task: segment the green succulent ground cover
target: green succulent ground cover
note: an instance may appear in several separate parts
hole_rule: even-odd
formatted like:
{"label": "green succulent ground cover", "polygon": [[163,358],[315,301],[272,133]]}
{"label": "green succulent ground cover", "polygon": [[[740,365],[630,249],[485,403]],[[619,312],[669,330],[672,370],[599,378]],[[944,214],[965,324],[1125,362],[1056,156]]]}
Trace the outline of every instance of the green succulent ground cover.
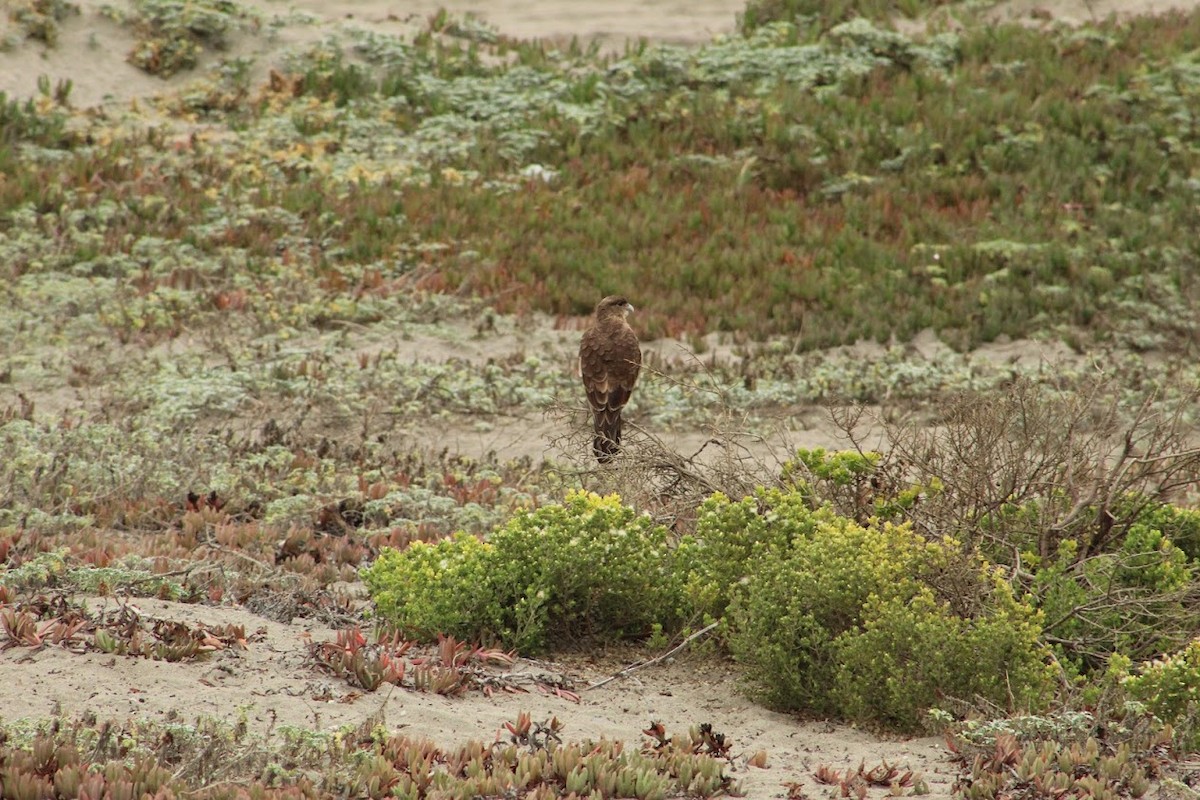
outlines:
{"label": "green succulent ground cover", "polygon": [[[931,324],[961,346],[1040,328],[1075,327],[1144,344],[1163,343],[1176,323],[1188,327],[1194,252],[1187,238],[1194,210],[1195,141],[1175,121],[1194,95],[1195,19],[1178,18],[1117,28],[1040,34],[1016,26],[989,27],[917,43],[857,20],[839,25],[816,40],[789,26],[759,28],[749,40],[732,40],[697,51],[653,47],[612,64],[594,89],[604,117],[576,122],[553,110],[542,124],[546,142],[523,157],[561,170],[557,181],[498,199],[475,183],[442,184],[432,203],[424,192],[406,210],[424,231],[467,240],[485,230],[484,266],[446,267],[445,276],[498,292],[512,280],[542,288],[555,311],[580,311],[599,281],[606,289],[635,282],[652,287],[652,313],[665,331],[711,328],[757,333],[802,330],[806,344],[834,344],[858,337],[905,336]],[[1140,334],[1105,320],[1152,316],[1162,320]]]}
{"label": "green succulent ground cover", "polygon": [[426,797],[469,798],[510,794],[542,800],[563,796],[626,797],[650,800],[679,796],[706,797],[737,791],[738,784],[728,770],[727,744],[717,744],[712,732],[696,728],[670,737],[663,730],[640,751],[618,740],[566,740],[558,720],[536,723],[523,713],[497,733],[494,744],[469,739],[457,747],[443,748],[420,736],[392,734],[374,720],[326,733],[282,726],[265,736],[248,733],[244,719],[233,725],[205,719],[159,723],[133,720],[120,724],[59,720],[44,726],[6,726],[0,756],[6,796],[18,800],[44,798],[141,797],[263,798],[394,797],[415,800]]}
{"label": "green succulent ground cover", "polygon": [[[1196,748],[1199,523],[1187,505],[1198,469],[1182,431],[1194,422],[1196,305],[1200,13],[1051,30],[975,25],[916,38],[890,30],[890,14],[915,15],[941,3],[783,3],[750,4],[737,34],[695,49],[639,45],[618,56],[513,41],[474,20],[439,15],[409,40],[350,27],[292,55],[260,82],[238,58],[159,100],[84,114],[70,108],[70,84],[44,82],[39,98],[0,101],[0,605],[22,604],[6,634],[11,644],[55,617],[39,592],[152,594],[188,602],[236,602],[282,620],[303,613],[339,624],[381,622],[426,640],[445,633],[534,652],[624,638],[664,645],[716,623],[709,649],[739,659],[757,696],[779,708],[912,732],[943,715],[964,747],[982,744],[958,717],[1041,711],[1037,737],[1000,724],[964,795],[1003,796],[1015,770],[1026,788],[1123,797],[1143,792],[1149,762]],[[723,352],[650,363],[627,414],[650,431],[710,429],[734,419],[757,435],[809,404],[843,400],[936,407],[938,428],[961,438],[908,439],[908,452],[802,452],[784,466],[730,477],[666,453],[604,478],[571,465],[456,456],[412,435],[445,422],[476,433],[580,403],[568,336],[536,335],[530,311],[583,315],[602,293],[630,293],[643,339],[668,333]],[[108,12],[142,37],[130,60],[166,74],[236,38],[297,22],[259,18],[227,0],[182,4],[149,0]],[[1088,355],[1061,366],[997,363],[965,350],[1003,335],[1067,340]],[[398,772],[400,743],[378,738],[342,761],[369,765],[326,785],[368,794],[423,778]],[[632,775],[638,797],[690,791],[672,753]],[[21,23],[48,45],[71,4],[23,4]],[[538,791],[608,790],[611,769],[571,771]],[[47,780],[21,747],[2,752],[35,796]],[[902,343],[929,326],[955,347],[924,358]],[[531,343],[488,358],[455,353],[492,340],[527,337]],[[1104,754],[1030,742],[1098,734]],[[363,607],[336,587],[362,575],[374,601]],[[1088,437],[1129,443],[1121,471]],[[503,789],[517,762],[489,760]],[[950,401],[961,393],[992,409],[988,415]],[[571,493],[586,482],[622,496]],[[868,338],[883,346],[820,351]],[[193,792],[154,773],[152,785]],[[112,766],[110,784],[133,779]]]}
{"label": "green succulent ground cover", "polygon": [[[915,39],[858,18],[827,27],[802,14],[798,22],[773,22],[697,49],[650,45],[617,57],[430,34],[408,42],[355,28],[299,54],[269,87],[247,86],[246,71],[231,62],[221,78],[167,103],[170,116],[205,123],[190,135],[105,118],[85,132],[58,133],[44,120],[57,110],[8,111],[2,167],[20,178],[4,183],[0,204],[20,213],[25,241],[5,241],[5,262],[16,278],[71,267],[74,278],[121,281],[141,271],[143,298],[114,323],[163,333],[220,313],[211,306],[218,294],[246,291],[255,310],[290,301],[276,312],[312,324],[379,318],[378,296],[401,275],[434,289],[466,289],[492,296],[501,309],[582,313],[605,291],[636,285],[645,296],[646,332],[799,333],[804,347],[907,336],[932,325],[957,346],[1049,329],[1145,347],[1186,343],[1193,330],[1196,140],[1190,112],[1196,91],[1197,18],[1179,15],[1046,33],[1014,25],[984,26]],[[35,242],[60,228],[53,254],[39,253]],[[266,298],[264,288],[292,286],[303,296]],[[187,281],[204,283],[207,297],[193,297]],[[304,302],[319,285],[330,302]]]}

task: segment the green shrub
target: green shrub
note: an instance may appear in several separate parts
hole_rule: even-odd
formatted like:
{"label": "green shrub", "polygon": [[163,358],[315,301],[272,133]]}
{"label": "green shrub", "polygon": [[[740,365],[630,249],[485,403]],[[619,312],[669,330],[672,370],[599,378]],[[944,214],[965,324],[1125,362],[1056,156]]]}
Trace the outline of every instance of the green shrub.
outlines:
{"label": "green shrub", "polygon": [[1042,706],[1050,696],[1053,681],[1040,640],[1041,630],[1031,609],[1016,601],[1008,584],[997,580],[987,612],[973,618],[958,617],[925,586],[910,598],[870,599],[863,611],[863,625],[840,635],[834,643],[839,669],[832,693],[840,712],[847,717],[880,723],[889,728],[910,731],[919,728],[926,711],[945,696],[971,701],[982,699],[999,706],[1031,710]]}
{"label": "green shrub", "polygon": [[619,497],[572,491],[563,502],[520,513],[488,536],[485,543],[464,534],[431,546],[415,543],[403,551],[387,550],[363,574],[380,618],[405,632],[429,638],[438,633],[452,633],[466,639],[497,641],[526,653],[584,638],[642,637],[658,626],[677,628],[680,595],[665,528],[621,503]]}
{"label": "green shrub", "polygon": [[519,514],[489,537],[492,551],[490,580],[504,614],[503,641],[524,651],[587,637],[639,637],[648,635],[656,622],[668,629],[676,626],[680,595],[665,527],[654,524],[650,517],[622,504],[617,494],[604,497],[592,493],[572,491],[561,505],[550,505]]}
{"label": "green shrub", "polygon": [[862,526],[825,508],[812,510],[800,505],[787,506],[788,524],[796,532],[787,547],[752,557],[745,589],[733,593],[729,608],[729,644],[762,699],[777,708],[845,717],[907,730],[916,728],[922,712],[941,694],[959,694],[968,699],[982,697],[1000,705],[1035,706],[1045,699],[1049,686],[1037,612],[1015,599],[982,563],[965,556],[955,541],[930,542],[906,527],[873,521]]}
{"label": "green shrub", "polygon": [[1191,635],[1200,619],[1187,600],[1192,574],[1186,554],[1158,529],[1140,521],[1130,526],[1118,549],[1079,560],[1076,540],[1063,540],[1054,559],[1035,570],[1029,601],[1045,613],[1045,631],[1057,648],[1061,661],[1084,675],[1102,667],[1111,655],[1120,653],[1134,660],[1145,660],[1174,649]]}
{"label": "green shrub", "polygon": [[1159,531],[1185,554],[1188,560],[1193,561],[1200,560],[1200,510],[1176,507],[1172,505],[1162,504],[1143,511],[1139,518],[1139,523]]}
{"label": "green shrub", "polygon": [[416,541],[401,551],[385,547],[377,560],[361,573],[374,603],[377,616],[407,635],[429,640],[441,633],[472,640],[495,638],[500,616],[490,582],[491,547],[474,536],[462,533],[434,544]]}
{"label": "green shrub", "polygon": [[[37,104],[32,97],[22,101],[16,98],[10,99],[5,92],[0,92],[0,165],[7,167],[10,156],[6,151],[10,145],[20,142],[28,142],[45,147],[65,147],[72,142],[73,136],[67,129],[67,116],[61,108],[53,107],[47,109]],[[16,166],[14,161],[11,166]]]}
{"label": "green shrub", "polygon": [[869,478],[876,469],[882,457],[880,453],[870,451],[862,453],[851,450],[830,452],[824,448],[806,449],[802,448],[797,451],[794,459],[785,462],[782,469],[782,477],[785,482],[794,482],[807,476],[841,487],[850,486],[865,478]]}
{"label": "green shrub", "polygon": [[677,546],[675,561],[683,586],[686,610],[695,619],[723,617],[732,595],[749,573],[752,557],[784,552],[794,536],[812,533],[820,518],[809,513],[807,498],[796,492],[761,489],[755,495],[735,502],[718,492],[703,502],[698,510],[694,533],[683,537]]}
{"label": "green shrub", "polygon": [[830,692],[837,669],[831,644],[836,636],[862,623],[862,609],[873,595],[882,600],[911,597],[919,589],[919,576],[935,569],[945,558],[944,548],[927,542],[908,529],[889,525],[867,528],[827,510],[792,509],[793,516],[813,522],[812,531],[794,537],[784,552],[754,561],[745,591],[735,594],[730,605],[730,646],[736,656],[748,666],[765,699],[773,705],[788,709],[808,709],[822,713],[837,713]]}
{"label": "green shrub", "polygon": [[1200,727],[1197,723],[1197,712],[1200,708],[1200,639],[1194,639],[1179,651],[1165,658],[1143,664],[1139,674],[1126,677],[1124,686],[1130,698],[1143,702],[1149,710],[1161,720],[1176,726],[1179,743],[1188,753],[1200,749]]}
{"label": "green shrub", "polygon": [[940,478],[931,477],[922,483],[902,482],[894,464],[888,464],[880,452],[851,450],[829,451],[824,448],[802,449],[781,468],[780,479],[782,484],[803,494],[813,506],[826,502],[839,512],[860,521],[872,517],[897,522],[909,518],[911,510],[925,498],[940,494],[945,488]]}
{"label": "green shrub", "polygon": [[906,731],[918,728],[926,710],[946,696],[1035,711],[1051,693],[1052,677],[1041,638],[1041,616],[987,565],[952,539],[931,542],[908,527],[874,519],[864,526],[826,506],[814,508],[802,490],[762,489],[738,502],[718,493],[701,504],[694,531],[672,548],[666,529],[612,497],[572,491],[563,502],[519,513],[483,541],[464,535],[432,545],[415,544],[403,551],[388,550],[363,574],[381,619],[427,639],[438,633],[502,643],[528,653],[588,638],[638,637],[679,630],[684,622],[725,618],[728,645],[762,698],[778,708],[838,716]]}

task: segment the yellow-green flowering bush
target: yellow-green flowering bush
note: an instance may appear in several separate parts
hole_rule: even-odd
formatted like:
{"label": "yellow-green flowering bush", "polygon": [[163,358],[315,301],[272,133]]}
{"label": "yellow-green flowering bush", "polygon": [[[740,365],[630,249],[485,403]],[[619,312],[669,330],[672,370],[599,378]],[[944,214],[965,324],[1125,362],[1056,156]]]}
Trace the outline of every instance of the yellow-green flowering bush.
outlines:
{"label": "yellow-green flowering bush", "polygon": [[1045,614],[1045,632],[1061,645],[1056,645],[1061,663],[1082,674],[1103,667],[1110,655],[1120,653],[1138,662],[1177,648],[1196,628],[1198,615],[1186,598],[1193,574],[1186,554],[1159,529],[1141,520],[1131,526],[1117,548],[1081,559],[1076,540],[1064,540],[1053,558],[1039,564],[1031,555],[1028,560],[1036,566],[1029,587],[1029,600]]}
{"label": "yellow-green flowering bush", "polygon": [[791,515],[815,523],[812,529],[794,537],[783,551],[754,561],[745,590],[734,595],[729,610],[731,650],[749,669],[765,700],[778,707],[834,713],[831,690],[836,671],[831,645],[836,636],[862,622],[862,609],[873,594],[882,600],[914,595],[920,585],[919,578],[941,555],[940,549],[905,528],[890,525],[867,529],[826,509],[812,510],[794,508]]}
{"label": "yellow-green flowering bush", "polygon": [[1036,711],[1053,688],[1037,611],[1015,597],[1009,584],[953,540],[929,541],[907,526],[873,520],[864,526],[828,507],[813,508],[801,490],[762,489],[738,502],[717,493],[700,506],[695,532],[673,545],[665,528],[612,497],[572,491],[562,503],[520,512],[483,541],[464,535],[432,545],[415,544],[403,551],[386,551],[364,574],[380,617],[409,633],[430,637],[439,632],[503,644],[528,653],[592,638],[644,637],[653,632],[673,633],[701,618],[725,619],[726,641],[762,697],[776,707],[844,717],[907,731],[917,727],[925,711],[943,695]]}
{"label": "yellow-green flowering bush", "polygon": [[572,491],[563,502],[520,513],[488,536],[486,543],[465,535],[430,546],[412,545],[404,551],[388,550],[363,574],[380,617],[407,632],[429,637],[440,631],[475,640],[491,640],[528,653],[590,637],[639,637],[649,634],[656,624],[676,628],[680,595],[665,527],[655,525],[649,517],[621,504],[620,497]]}
{"label": "yellow-green flowering bush", "polygon": [[808,449],[802,448],[797,450],[794,458],[784,463],[781,472],[781,477],[786,484],[797,484],[803,482],[807,476],[840,487],[853,485],[856,481],[869,477],[877,468],[882,458],[881,454],[876,452],[840,451],[828,451],[824,448]]}
{"label": "yellow-green flowering bush", "polygon": [[[793,534],[787,547],[752,559],[744,589],[733,593],[728,614],[730,646],[762,698],[775,707],[851,718],[910,730],[939,693],[979,696],[1003,705],[1038,706],[1050,688],[1036,612],[997,584],[984,565],[964,556],[955,541],[930,542],[907,527],[875,522],[864,526],[824,508],[814,510],[795,504],[786,507]],[[975,657],[968,648],[983,648],[987,657]],[[937,587],[948,587],[940,597]]]}
{"label": "yellow-green flowering bush", "polygon": [[494,638],[500,626],[500,615],[489,580],[491,547],[470,534],[461,533],[433,544],[416,541],[401,551],[385,547],[377,560],[361,573],[374,602],[377,617],[407,635],[423,639],[434,639],[438,633],[473,640]]}
{"label": "yellow-green flowering bush", "polygon": [[601,496],[586,492],[570,492],[562,504],[547,505],[533,511],[520,513],[489,537],[493,550],[491,582],[504,613],[503,640],[526,651],[592,636],[639,637],[648,634],[656,622],[672,628],[679,603],[679,585],[674,573],[667,529],[653,523],[650,517],[622,504],[618,495]]}
{"label": "yellow-green flowering bush", "polygon": [[821,517],[809,513],[807,498],[796,492],[761,489],[754,496],[735,501],[720,493],[714,494],[701,504],[698,510],[695,532],[682,538],[677,546],[675,562],[683,582],[686,607],[694,618],[719,618],[724,614],[731,598],[750,571],[753,558],[785,551],[793,536],[812,533]]}
{"label": "yellow-green flowering bush", "polygon": [[1012,706],[1017,710],[1036,710],[1051,698],[1053,674],[1045,659],[1037,617],[1030,607],[1015,600],[1009,585],[997,579],[985,608],[975,617],[958,616],[927,587],[920,587],[912,597],[870,598],[864,607],[862,624],[840,634],[832,645],[839,668],[831,696],[840,714],[853,719],[868,720],[896,730],[917,730],[927,710],[936,705],[941,696],[973,701],[982,698],[1001,707]]}
{"label": "yellow-green flowering bush", "polygon": [[1187,751],[1200,750],[1200,721],[1196,720],[1200,712],[1200,639],[1194,639],[1184,647],[1168,657],[1144,663],[1138,674],[1126,677],[1122,683],[1129,697],[1145,703],[1147,709],[1163,721],[1176,726],[1180,746]]}

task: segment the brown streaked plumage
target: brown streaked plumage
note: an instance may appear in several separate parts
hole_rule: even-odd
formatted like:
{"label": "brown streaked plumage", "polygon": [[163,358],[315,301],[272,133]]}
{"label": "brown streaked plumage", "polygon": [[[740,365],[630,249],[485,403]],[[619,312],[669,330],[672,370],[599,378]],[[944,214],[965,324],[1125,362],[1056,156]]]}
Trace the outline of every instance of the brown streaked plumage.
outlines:
{"label": "brown streaked plumage", "polygon": [[608,463],[619,451],[622,425],[621,412],[630,397],[640,370],[642,355],[637,337],[625,318],[634,308],[623,296],[614,295],[603,298],[596,306],[594,324],[582,336],[579,353],[581,374],[594,417],[593,452],[600,463]]}

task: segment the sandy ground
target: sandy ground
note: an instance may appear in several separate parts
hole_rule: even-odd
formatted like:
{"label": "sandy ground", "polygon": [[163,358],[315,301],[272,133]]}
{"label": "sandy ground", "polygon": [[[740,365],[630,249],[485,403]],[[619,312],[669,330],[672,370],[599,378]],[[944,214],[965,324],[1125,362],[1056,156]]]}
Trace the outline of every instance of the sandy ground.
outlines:
{"label": "sandy ground", "polygon": [[[47,717],[58,706],[67,716],[92,711],[118,719],[129,717],[188,722],[203,714],[235,719],[242,709],[257,730],[286,725],[318,730],[357,723],[381,710],[386,727],[453,747],[470,739],[490,740],[504,723],[526,710],[536,721],[556,716],[565,723],[564,739],[577,740],[609,737],[639,744],[651,720],[663,722],[669,732],[683,734],[690,725],[708,722],[731,738],[735,757],[729,773],[741,782],[748,798],[764,799],[784,795],[784,783],[798,781],[815,791],[812,773],[819,765],[855,769],[865,760],[869,769],[880,761],[922,773],[934,796],[949,796],[954,775],[943,744],[936,738],[883,740],[851,727],[797,719],[763,709],[742,697],[733,669],[718,662],[687,658],[652,666],[593,689],[585,688],[619,671],[626,663],[614,653],[556,663],[517,661],[511,672],[553,672],[569,676],[581,702],[536,693],[487,696],[475,691],[456,698],[386,688],[344,703],[351,690],[345,683],[322,672],[308,659],[307,641],[331,638],[329,630],[317,623],[280,624],[240,608],[192,606],[142,599],[134,602],[144,619],[167,619],[212,626],[243,625],[252,638],[246,651],[224,650],[205,662],[171,663],[98,654],[77,655],[58,648],[9,650],[1,654],[0,708],[5,719]],[[742,759],[765,749],[769,759],[767,769],[747,767]]]}
{"label": "sandy ground", "polygon": [[[370,694],[348,703],[337,701],[349,688],[321,671],[307,659],[306,641],[332,638],[332,631],[317,623],[280,624],[241,608],[192,606],[147,600],[137,603],[147,616],[217,625],[235,622],[263,635],[244,652],[224,651],[206,663],[179,664],[43,649],[15,648],[0,652],[0,714],[4,719],[45,718],[58,706],[68,715],[88,710],[120,718],[127,715],[163,719],[173,711],[186,719],[208,713],[231,720],[244,708],[262,730],[274,721],[318,729],[361,721],[383,707],[387,726],[431,737],[448,745],[470,738],[487,738],[522,709],[539,718],[558,715],[570,738],[608,736],[639,742],[642,730],[653,718],[674,732],[705,721],[732,737],[737,753],[769,752],[769,769],[738,768],[749,798],[785,797],[784,782],[801,780],[810,793],[819,791],[811,772],[821,763],[839,769],[886,761],[923,773],[935,797],[950,796],[952,776],[944,748],[938,739],[883,740],[849,727],[775,714],[746,700],[726,665],[687,660],[650,667],[591,691],[582,687],[621,668],[622,659],[612,654],[561,666],[583,696],[580,704],[538,694],[484,696],[475,692],[456,699],[399,691]],[[686,43],[704,41],[733,29],[741,0],[615,0],[608,2],[573,0],[392,0],[280,3],[255,0],[267,17],[296,9],[317,15],[316,24],[284,30],[276,39],[250,38],[235,42],[234,53],[254,56],[263,71],[283,49],[354,23],[395,31],[410,29],[441,5],[455,12],[477,12],[509,35],[564,40],[576,35],[616,49],[628,38],[642,37]],[[73,102],[84,107],[108,101],[125,102],[190,81],[188,74],[166,81],[147,76],[124,61],[133,40],[127,31],[98,14],[99,0],[82,0],[82,14],[65,22],[59,47],[48,50],[30,41],[0,53],[0,91],[19,96],[35,94],[38,75],[74,81]],[[1046,25],[1054,19],[1077,23],[1114,13],[1156,12],[1196,3],[1164,0],[1012,0],[994,8],[993,17]],[[513,454],[543,448],[549,424],[520,420],[487,434],[440,432],[440,441],[462,451],[502,450]],[[815,424],[798,432],[798,443],[829,444],[830,431]],[[335,700],[318,699],[332,691]],[[532,668],[519,662],[516,671]]]}
{"label": "sandy ground", "polygon": [[[265,23],[279,17],[291,22],[270,36],[235,35],[228,53],[206,55],[199,69],[224,56],[254,57],[257,74],[264,75],[286,48],[311,42],[350,25],[394,34],[416,31],[441,7],[459,15],[471,13],[498,27],[501,32],[514,37],[566,42],[575,37],[618,52],[627,41],[642,38],[686,44],[702,42],[734,30],[736,14],[743,4],[732,0],[672,0],[664,2],[620,2],[508,0],[499,3],[488,0],[343,0],[339,2],[247,0],[242,4],[259,10]],[[134,41],[129,31],[98,12],[103,5],[121,6],[104,0],[76,0],[82,12],[62,22],[59,45],[53,49],[30,43],[0,53],[0,90],[12,96],[36,95],[39,75],[73,81],[72,102],[84,108],[108,101],[125,101],[162,92],[194,80],[194,74],[180,74],[166,80],[150,76],[124,61]],[[6,12],[0,19],[0,41],[14,28]],[[0,0],[0,8],[12,7],[19,0]],[[311,23],[298,22],[303,15],[311,15]]]}
{"label": "sandy ground", "polygon": [[1128,16],[1165,13],[1174,10],[1186,10],[1195,7],[1195,0],[1010,0],[997,4],[989,13],[994,20],[1034,20],[1044,22],[1061,22],[1073,25],[1099,21],[1111,15]]}

